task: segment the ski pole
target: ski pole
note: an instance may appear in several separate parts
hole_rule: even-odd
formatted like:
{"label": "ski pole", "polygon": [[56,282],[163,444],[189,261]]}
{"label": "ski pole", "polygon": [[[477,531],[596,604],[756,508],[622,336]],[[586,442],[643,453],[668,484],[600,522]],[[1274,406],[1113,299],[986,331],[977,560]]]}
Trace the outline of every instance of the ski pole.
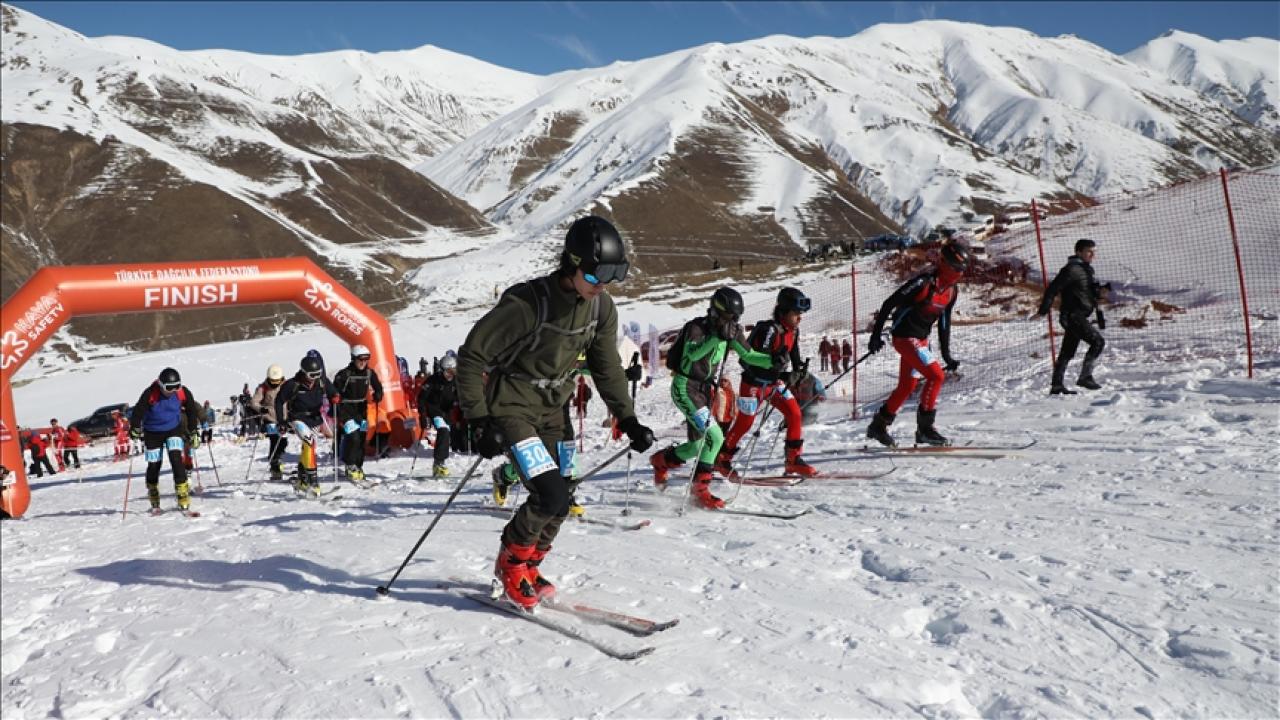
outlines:
{"label": "ski pole", "polygon": [[385,585],[381,585],[376,588],[377,595],[381,597],[389,596],[390,588],[415,554],[463,488],[468,482],[485,458],[478,457],[427,528],[402,563],[391,579]]}
{"label": "ski pole", "polygon": [[[685,510],[689,503],[692,486],[697,474],[697,469],[700,462],[701,454],[705,446],[707,436],[711,429],[711,423],[716,422],[714,414],[710,412],[710,402],[712,398],[709,394],[707,408],[709,412],[706,426],[703,430],[697,446],[697,453],[694,457],[694,466],[681,504],[677,509],[677,516],[683,517]],[[723,357],[722,356],[715,381],[711,386],[713,394],[717,392],[727,363],[727,348]]]}
{"label": "ski pole", "polygon": [[122,523],[127,516],[127,505],[130,491],[132,470],[133,460],[133,456],[131,455],[129,460],[126,483],[126,490],[124,498],[124,503],[122,511]]}
{"label": "ski pole", "polygon": [[[206,445],[211,462],[211,466],[215,475],[215,479],[219,487],[221,487],[220,477],[212,450],[211,445]],[[194,456],[193,461],[194,463]]]}
{"label": "ski pole", "polygon": [[[627,463],[624,490],[624,507],[621,513],[622,517],[630,515],[629,501],[631,490],[632,453],[628,442]],[[637,390],[638,380],[631,380],[631,398],[633,402],[633,413]],[[639,353],[638,351],[633,354],[630,368],[639,368]],[[602,493],[602,505],[603,503],[603,491]]]}
{"label": "ski pole", "polygon": [[243,482],[247,484],[252,466],[254,456],[256,453],[256,447],[261,436],[256,434],[251,450],[249,462],[247,463],[246,468],[245,477]]}
{"label": "ski pole", "polygon": [[413,479],[413,473],[416,466],[416,462],[418,457],[421,440],[416,438],[415,437],[413,458],[411,464],[410,470],[408,474],[409,479]]}
{"label": "ski pole", "polygon": [[195,488],[193,488],[193,492],[198,495],[203,494],[204,490],[204,487],[200,479],[200,475],[198,466],[197,457],[193,453],[191,457],[192,463],[192,470],[196,484]]}

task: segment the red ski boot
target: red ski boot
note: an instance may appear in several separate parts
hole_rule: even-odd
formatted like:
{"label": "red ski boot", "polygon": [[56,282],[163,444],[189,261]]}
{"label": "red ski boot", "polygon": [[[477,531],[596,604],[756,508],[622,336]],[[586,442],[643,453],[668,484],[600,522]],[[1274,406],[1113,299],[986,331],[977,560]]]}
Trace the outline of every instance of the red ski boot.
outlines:
{"label": "red ski boot", "polygon": [[736,479],[740,476],[733,467],[733,458],[739,449],[726,446],[721,449],[716,458],[713,469],[722,476],[728,479]]}
{"label": "red ski boot", "polygon": [[713,510],[722,509],[725,505],[723,500],[711,494],[709,487],[712,479],[712,473],[710,469],[700,469],[695,474],[692,491],[694,497],[697,504],[704,509]]}
{"label": "red ski boot", "polygon": [[804,440],[786,441],[786,456],[784,470],[785,474],[803,477],[813,477],[821,474],[818,470],[803,460],[801,454]]}
{"label": "red ski boot", "polygon": [[666,490],[669,471],[684,464],[674,453],[674,447],[670,447],[652,455],[650,461],[654,469],[654,481],[656,486],[661,490]]}
{"label": "red ski boot", "polygon": [[554,596],[557,588],[539,572],[538,566],[552,548],[543,549],[534,549],[527,562],[527,572],[533,586],[538,603]]}
{"label": "red ski boot", "polygon": [[537,605],[539,597],[534,587],[528,562],[535,551],[535,545],[521,545],[509,544],[504,540],[495,564],[495,575],[503,584],[506,597],[517,606],[527,610]]}

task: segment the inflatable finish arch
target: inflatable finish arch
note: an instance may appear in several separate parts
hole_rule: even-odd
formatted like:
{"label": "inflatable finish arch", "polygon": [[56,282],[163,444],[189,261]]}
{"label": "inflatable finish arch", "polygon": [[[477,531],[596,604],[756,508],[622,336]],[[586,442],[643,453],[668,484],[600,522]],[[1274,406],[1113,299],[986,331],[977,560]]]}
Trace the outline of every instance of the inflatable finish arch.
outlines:
{"label": "inflatable finish arch", "polygon": [[74,316],[287,302],[293,302],[351,345],[358,342],[371,348],[371,366],[383,381],[384,395],[381,405],[392,425],[392,442],[405,448],[415,440],[414,412],[406,404],[388,322],[306,258],[51,267],[40,269],[0,309],[0,463],[11,472],[0,495],[0,509],[10,517],[20,517],[29,505],[30,493],[25,474],[26,464],[18,436],[11,383],[14,374],[58,328]]}

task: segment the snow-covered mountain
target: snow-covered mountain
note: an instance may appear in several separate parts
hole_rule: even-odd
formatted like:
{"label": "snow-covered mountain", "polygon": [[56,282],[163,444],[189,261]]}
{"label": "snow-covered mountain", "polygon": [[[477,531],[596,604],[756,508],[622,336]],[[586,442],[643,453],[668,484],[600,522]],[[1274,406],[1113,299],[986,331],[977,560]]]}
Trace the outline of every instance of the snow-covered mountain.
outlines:
{"label": "snow-covered mountain", "polygon": [[1247,121],[1280,134],[1280,84],[1277,79],[1280,54],[1275,39],[1258,37],[1236,40],[1212,41],[1190,33],[1170,30],[1158,38],[1125,55],[1127,60],[1158,73],[1175,82],[1193,88],[1202,95],[1217,101]]}
{"label": "snow-covered mountain", "polygon": [[[708,45],[645,60],[561,75],[557,86],[419,167],[434,180],[483,210],[495,221],[540,231],[582,208],[600,204],[662,246],[675,245],[684,227],[714,228],[723,216],[782,230],[796,243],[845,238],[870,229],[878,219],[856,202],[868,197],[892,222],[916,230],[1036,196],[1093,195],[1158,185],[1226,166],[1256,166],[1280,159],[1280,141],[1274,123],[1280,44],[1271,38],[1219,43],[1183,33],[1176,36],[1201,52],[1176,52],[1157,41],[1126,59],[1073,36],[1042,38],[1020,29],[932,21],[873,27],[848,39],[772,37],[731,45]],[[667,229],[670,214],[686,221]],[[691,232],[694,245],[705,236]]]}
{"label": "snow-covered mountain", "polygon": [[[400,53],[341,52],[301,57],[274,57],[224,51],[181,52],[141,39],[115,37],[90,39],[13,7],[3,6],[3,292],[7,297],[39,266],[53,264],[309,255],[370,301],[403,306],[402,276],[425,260],[474,248],[477,236],[493,235],[494,226],[472,208],[408,166],[457,142],[514,104],[534,96],[539,79],[431,47]],[[78,330],[108,341],[135,337],[126,319],[96,318],[76,320]],[[211,326],[250,316],[252,311],[217,310]]]}
{"label": "snow-covered mountain", "polygon": [[[508,70],[432,47],[375,54],[346,51],[285,58],[219,50],[182,52],[136,38],[88,38],[15,8],[3,6],[3,293],[6,297],[41,264],[309,255],[384,309],[394,309],[446,281],[431,260],[493,249],[510,266],[547,256],[569,218],[589,209],[611,216],[633,243],[641,276],[751,261],[766,269],[808,246],[961,221],[1036,197],[1044,201],[1162,185],[1223,165],[1252,166],[1280,161],[1276,92],[1280,43],[1270,38],[1217,42],[1173,32],[1124,58],[1074,37],[1042,38],[1022,30],[938,21],[876,26],[850,38],[766,38],[732,45],[710,44],[650,59],[542,77]],[[120,318],[76,319],[76,332],[115,341],[138,335]],[[242,320],[253,313],[219,309],[224,320]],[[491,294],[488,285],[472,287],[475,302]],[[180,344],[219,336],[176,338]]]}

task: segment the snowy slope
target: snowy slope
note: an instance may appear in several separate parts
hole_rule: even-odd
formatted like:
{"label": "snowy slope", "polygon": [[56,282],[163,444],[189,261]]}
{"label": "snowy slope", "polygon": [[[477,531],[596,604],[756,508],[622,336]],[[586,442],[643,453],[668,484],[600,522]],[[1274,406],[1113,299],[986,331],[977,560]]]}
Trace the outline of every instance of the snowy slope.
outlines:
{"label": "snowy slope", "polygon": [[[939,407],[939,428],[960,443],[1033,446],[996,457],[880,457],[862,451],[866,416],[855,420],[839,385],[806,433],[805,455],[823,471],[880,477],[812,480],[788,489],[712,487],[739,509],[810,511],[792,522],[680,509],[688,475],[677,472],[666,495],[652,489],[646,455],[620,461],[582,486],[589,517],[652,522],[636,532],[569,522],[542,567],[566,597],[680,625],[647,639],[581,623],[579,630],[620,649],[655,648],[646,658],[623,663],[579,642],[482,607],[450,590],[452,577],[483,584],[492,566],[504,517],[493,512],[485,462],[380,603],[373,588],[388,582],[473,461],[454,456],[446,482],[424,479],[428,455],[403,452],[365,467],[383,485],[368,491],[346,487],[329,503],[296,500],[284,484],[263,483],[263,446],[223,438],[198,451],[201,518],[142,516],[141,459],[113,464],[105,441],[83,451],[84,470],[32,481],[32,505],[23,519],[0,523],[0,698],[7,717],[669,717],[673,716],[868,717],[1270,717],[1280,699],[1276,526],[1280,519],[1277,437],[1280,397],[1276,355],[1260,352],[1256,380],[1246,380],[1235,340],[1215,324],[1180,316],[1170,321],[1188,359],[1152,364],[1152,348],[1113,331],[1098,371],[1102,392],[1046,397],[1047,360],[1024,354],[1010,371],[986,382],[947,383]],[[162,366],[177,366],[197,397],[219,405],[275,362],[290,367],[312,346],[336,364],[345,349],[329,332],[306,328],[275,338],[154,353],[128,353],[66,368],[30,362],[19,373],[14,408],[24,425],[72,419],[102,404],[132,400]],[[414,362],[457,345],[486,306],[475,297],[536,269],[543,256],[537,241],[486,256],[448,258],[428,280],[441,304],[414,306],[393,321],[397,350]],[[968,367],[981,368],[1040,330],[1017,320],[965,327],[956,344]],[[667,300],[621,302],[620,320],[667,328],[699,311],[669,305],[707,296],[706,289],[658,287]],[[667,442],[683,435],[664,379],[637,395],[638,415]],[[585,469],[613,453],[597,400],[585,423]],[[846,281],[827,270],[793,278],[813,296],[831,298]],[[776,418],[765,427],[753,467],[777,468]],[[893,284],[864,257],[858,287],[880,298]],[[882,354],[865,365],[864,384],[893,373],[897,361]],[[742,289],[753,312],[775,290],[779,277]],[[1177,289],[1176,278],[1158,274],[1125,294]],[[805,316],[805,348],[813,350],[825,307]],[[1099,213],[1089,232],[1118,233],[1125,219]],[[1187,257],[1197,240],[1169,238],[1167,256]],[[910,401],[893,432],[904,442],[912,431]],[[167,469],[160,481],[166,507],[174,503]],[[1102,269],[1129,251],[1117,239]]]}
{"label": "snowy slope", "polygon": [[[955,219],[963,208],[980,211],[982,202],[1014,202],[1072,191],[1091,195],[1146,187],[1223,165],[1262,165],[1278,157],[1274,129],[1243,123],[1222,100],[1202,87],[1176,83],[1144,62],[1119,57],[1076,37],[1042,38],[1022,30],[932,20],[905,25],[878,25],[848,39],[768,37],[731,45],[712,44],[651,59],[561,75],[556,86],[455,147],[419,166],[429,177],[505,222],[539,231],[596,197],[616,196],[672,163],[675,144],[694,128],[725,123],[720,117],[740,115],[740,97],[751,100],[782,124],[785,137],[821,148],[886,214],[915,230]],[[754,182],[746,207],[769,206],[782,226],[796,228],[797,183],[791,169],[803,165],[794,149],[775,142],[776,134],[763,127],[739,152]],[[1212,75],[1224,67],[1264,88],[1257,103],[1275,113],[1275,97],[1265,93],[1279,75],[1280,43],[1252,38],[1211,55],[1203,72]],[[523,182],[513,182],[514,152],[545,135],[549,117],[577,114],[571,143]],[[810,197],[826,189],[821,181],[805,188]]]}
{"label": "snowy slope", "polygon": [[[347,487],[331,504],[294,500],[286,486],[261,482],[261,443],[249,469],[251,445],[222,440],[199,452],[202,518],[137,515],[146,500],[134,460],[128,518],[120,515],[130,465],[110,462],[102,442],[87,451],[85,471],[35,481],[28,516],[0,525],[3,699],[6,717],[363,717],[770,716],[791,717],[1270,716],[1279,698],[1275,524],[1280,516],[1275,427],[1280,391],[1274,380],[1245,381],[1240,366],[1205,361],[1153,370],[1141,354],[1112,353],[1102,365],[1103,392],[1069,398],[1046,398],[1042,365],[979,390],[943,394],[942,428],[962,442],[1038,444],[1000,459],[881,459],[858,452],[864,420],[849,422],[846,406],[832,405],[808,432],[810,457],[826,472],[895,472],[873,480],[816,480],[785,490],[743,488],[732,507],[811,510],[792,522],[689,511],[678,516],[684,477],[664,496],[651,489],[643,456],[632,462],[635,489],[627,493],[625,460],[586,484],[582,495],[591,517],[618,518],[624,504],[652,526],[632,533],[569,522],[542,568],[569,598],[681,624],[649,639],[584,624],[581,631],[623,649],[657,648],[651,656],[629,663],[466,600],[447,589],[451,576],[485,582],[504,519],[489,512],[488,463],[463,491],[381,603],[372,588],[388,581],[471,462],[454,457],[449,481],[403,478],[428,464],[404,454],[366,466],[384,484],[371,492]],[[86,370],[92,392],[61,375],[18,389],[20,406],[106,403],[144,383],[161,363],[176,362],[205,396],[205,367],[254,377],[262,364],[307,345],[336,349],[312,337],[136,357]],[[679,434],[664,381],[639,394],[640,415],[664,436]],[[611,454],[594,403],[584,467]],[[715,492],[733,498],[736,489],[717,482]],[[172,506],[168,471],[160,484]]]}

